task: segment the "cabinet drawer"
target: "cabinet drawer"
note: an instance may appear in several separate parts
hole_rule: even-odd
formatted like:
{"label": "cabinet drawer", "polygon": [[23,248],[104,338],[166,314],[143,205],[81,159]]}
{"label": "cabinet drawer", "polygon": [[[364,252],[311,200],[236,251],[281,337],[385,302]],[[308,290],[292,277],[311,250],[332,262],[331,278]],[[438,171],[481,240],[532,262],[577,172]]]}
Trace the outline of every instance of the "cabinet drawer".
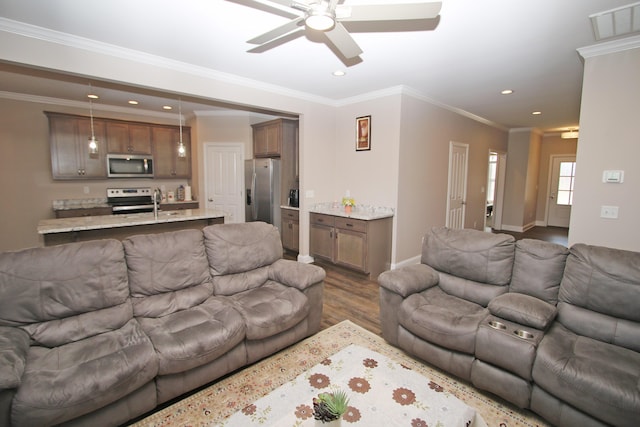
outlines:
{"label": "cabinet drawer", "polygon": [[310,220],[311,224],[323,225],[333,227],[335,223],[335,217],[330,215],[311,213],[310,216]]}
{"label": "cabinet drawer", "polygon": [[282,219],[287,219],[297,221],[299,220],[299,211],[291,209],[287,209],[283,208],[281,212]]}
{"label": "cabinet drawer", "polygon": [[335,217],[335,227],[341,229],[359,232],[367,232],[367,222],[363,220],[351,219],[352,218]]}

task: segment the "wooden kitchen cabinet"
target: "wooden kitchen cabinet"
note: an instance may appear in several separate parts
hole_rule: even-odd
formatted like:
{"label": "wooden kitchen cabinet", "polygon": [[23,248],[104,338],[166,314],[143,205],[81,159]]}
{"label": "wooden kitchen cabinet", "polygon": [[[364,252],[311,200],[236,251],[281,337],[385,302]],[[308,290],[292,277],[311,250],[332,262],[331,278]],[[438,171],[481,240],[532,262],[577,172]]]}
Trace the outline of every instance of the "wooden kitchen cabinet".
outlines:
{"label": "wooden kitchen cabinet", "polygon": [[392,217],[369,220],[356,219],[317,213],[310,213],[310,254],[315,257],[322,258],[335,264],[362,272],[374,278],[384,271],[390,268],[391,254]]}
{"label": "wooden kitchen cabinet", "polygon": [[178,127],[168,126],[154,126],[152,130],[153,153],[154,159],[154,178],[179,178],[190,179],[192,174],[191,171],[191,154],[190,131],[190,127],[183,127],[183,143],[186,149],[186,157],[178,157],[178,144],[180,140],[180,133]]}
{"label": "wooden kitchen cabinet", "polygon": [[46,113],[49,119],[52,174],[54,180],[83,179],[107,179],[105,151],[105,127],[103,122],[94,120],[94,132],[99,144],[97,155],[89,154],[88,141],[91,134],[91,126],[90,119],[86,117],[62,115],[51,113]]}
{"label": "wooden kitchen cabinet", "polygon": [[116,121],[106,121],[107,152],[113,154],[151,154],[151,125]]}
{"label": "wooden kitchen cabinet", "polygon": [[283,248],[292,251],[299,252],[299,211],[296,209],[292,209],[282,208],[281,212],[282,222],[281,235]]}

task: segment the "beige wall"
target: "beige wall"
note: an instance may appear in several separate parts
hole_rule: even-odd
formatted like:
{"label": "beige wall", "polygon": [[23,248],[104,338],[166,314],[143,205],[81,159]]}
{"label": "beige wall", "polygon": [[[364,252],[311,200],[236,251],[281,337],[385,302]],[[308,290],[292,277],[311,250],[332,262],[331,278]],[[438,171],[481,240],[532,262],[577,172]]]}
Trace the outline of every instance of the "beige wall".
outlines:
{"label": "beige wall", "polygon": [[[640,251],[640,229],[637,222],[640,217],[640,176],[638,164],[640,157],[640,77],[640,38],[636,38],[635,48],[616,52],[589,55],[589,51],[581,52],[586,55],[580,121],[580,138],[577,150],[576,182],[569,237],[569,244],[580,242]],[[625,170],[624,184],[607,184],[602,182],[603,170]],[[606,219],[599,217],[602,205],[619,207],[619,219]]]}
{"label": "beige wall", "polygon": [[467,203],[465,227],[482,229],[484,221],[488,167],[488,154],[490,150],[507,151],[507,132],[455,113],[416,97],[406,95],[402,98],[401,113],[401,126],[398,174],[398,195],[395,237],[395,250],[392,262],[397,265],[412,261],[419,257],[421,248],[421,238],[432,226],[445,226],[449,148],[450,141],[469,144]]}
{"label": "beige wall", "polygon": [[509,132],[504,202],[502,226],[502,230],[521,232],[535,226],[538,195],[538,185],[540,169],[540,157],[542,141],[542,134],[531,129],[514,129]]}

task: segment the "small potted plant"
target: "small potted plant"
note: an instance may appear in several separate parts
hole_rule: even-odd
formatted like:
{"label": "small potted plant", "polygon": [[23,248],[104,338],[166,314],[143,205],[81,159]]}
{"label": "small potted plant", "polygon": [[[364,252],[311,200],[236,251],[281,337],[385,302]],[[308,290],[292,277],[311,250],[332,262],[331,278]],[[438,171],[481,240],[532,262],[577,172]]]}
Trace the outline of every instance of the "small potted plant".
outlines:
{"label": "small potted plant", "polygon": [[355,205],[355,200],[352,198],[347,197],[343,197],[342,200],[342,204],[345,208],[345,212],[348,214],[350,214],[352,210],[352,209]]}
{"label": "small potted plant", "polygon": [[318,397],[313,399],[313,415],[317,425],[321,424],[326,427],[333,426],[339,426],[342,415],[347,411],[349,399],[346,393],[341,390],[337,390],[330,393],[322,393],[318,395]]}

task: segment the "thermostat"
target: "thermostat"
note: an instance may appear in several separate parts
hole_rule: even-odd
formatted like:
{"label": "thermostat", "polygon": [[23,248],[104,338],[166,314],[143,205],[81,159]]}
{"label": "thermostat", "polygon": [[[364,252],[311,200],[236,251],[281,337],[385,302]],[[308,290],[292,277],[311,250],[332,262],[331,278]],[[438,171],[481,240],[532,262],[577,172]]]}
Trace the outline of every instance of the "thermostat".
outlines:
{"label": "thermostat", "polygon": [[605,170],[603,173],[603,182],[606,183],[622,183],[624,180],[624,171],[622,170]]}

